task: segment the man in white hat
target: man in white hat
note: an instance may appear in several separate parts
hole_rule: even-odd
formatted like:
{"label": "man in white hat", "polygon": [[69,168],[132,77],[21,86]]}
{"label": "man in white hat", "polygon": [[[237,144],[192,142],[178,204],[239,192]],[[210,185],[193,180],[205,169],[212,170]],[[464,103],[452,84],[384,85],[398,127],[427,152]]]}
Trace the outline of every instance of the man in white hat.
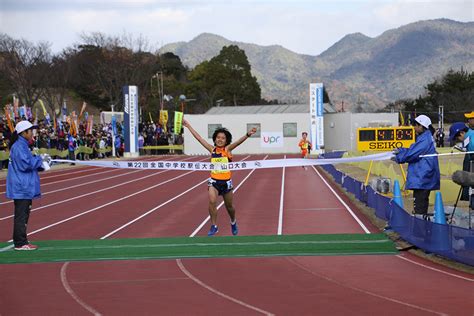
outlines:
{"label": "man in white hat", "polygon": [[43,157],[32,155],[28,145],[33,139],[33,129],[36,128],[30,122],[25,120],[18,123],[15,127],[15,131],[12,136],[12,140],[10,146],[10,160],[8,170],[6,185],[6,197],[14,200],[14,216],[13,239],[15,250],[34,250],[38,247],[29,243],[26,231],[33,199],[41,197],[40,188],[40,183],[38,171],[44,170],[43,164],[43,160],[48,160],[48,156]]}

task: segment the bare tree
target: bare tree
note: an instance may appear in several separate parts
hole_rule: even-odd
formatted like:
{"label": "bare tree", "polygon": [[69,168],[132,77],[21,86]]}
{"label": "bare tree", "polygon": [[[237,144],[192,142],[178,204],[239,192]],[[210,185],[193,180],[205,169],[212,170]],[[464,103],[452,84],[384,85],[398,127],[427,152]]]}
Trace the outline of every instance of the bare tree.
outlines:
{"label": "bare tree", "polygon": [[75,61],[78,75],[82,78],[86,78],[90,81],[79,83],[85,88],[82,90],[94,91],[98,96],[103,106],[113,104],[117,105],[116,109],[120,110],[122,106],[120,101],[122,94],[121,90],[123,86],[130,85],[137,85],[139,88],[139,95],[142,103],[148,95],[149,91],[149,81],[152,76],[157,70],[158,65],[156,56],[143,50],[148,48],[147,41],[141,36],[135,41],[131,35],[124,35],[121,37],[112,37],[99,33],[81,34],[82,44],[76,46],[77,51]]}
{"label": "bare tree", "polygon": [[0,60],[0,69],[11,83],[21,102],[26,105],[33,106],[41,96],[44,88],[44,81],[47,75],[51,60],[50,44],[46,42],[40,42],[35,44],[23,39],[18,40],[12,38],[5,34],[0,34],[0,52],[2,57]]}

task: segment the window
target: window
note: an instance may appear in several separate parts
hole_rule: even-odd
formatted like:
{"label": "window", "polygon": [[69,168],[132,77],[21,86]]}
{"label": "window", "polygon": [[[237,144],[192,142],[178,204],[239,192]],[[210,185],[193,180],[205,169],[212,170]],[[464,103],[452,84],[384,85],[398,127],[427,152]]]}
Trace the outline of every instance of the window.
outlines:
{"label": "window", "polygon": [[213,134],[215,130],[222,127],[222,124],[208,124],[208,138],[211,139],[212,139]]}
{"label": "window", "polygon": [[252,137],[260,137],[261,135],[261,124],[259,123],[247,123],[247,132],[253,128],[255,127],[257,129],[256,133],[251,136]]}
{"label": "window", "polygon": [[286,137],[297,137],[297,123],[283,123],[283,136]]}

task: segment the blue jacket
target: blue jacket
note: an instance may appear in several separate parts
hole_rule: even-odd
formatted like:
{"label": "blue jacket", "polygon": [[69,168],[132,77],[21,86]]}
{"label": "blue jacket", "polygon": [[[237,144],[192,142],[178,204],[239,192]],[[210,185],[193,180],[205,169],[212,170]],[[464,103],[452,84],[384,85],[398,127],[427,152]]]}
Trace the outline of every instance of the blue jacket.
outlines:
{"label": "blue jacket", "polygon": [[406,189],[416,189],[439,190],[440,186],[440,174],[438,161],[438,157],[430,157],[420,158],[419,155],[435,154],[436,152],[431,132],[427,130],[418,136],[415,143],[411,145],[408,149],[404,148],[400,148],[398,153],[395,158],[397,163],[408,163],[408,172],[406,185]]}
{"label": "blue jacket", "polygon": [[42,159],[38,156],[33,156],[29,148],[27,140],[23,137],[19,136],[17,141],[12,145],[10,153],[10,161],[8,167],[8,171],[6,185],[6,197],[10,199],[33,199],[41,196],[40,189],[40,182],[38,173],[38,169],[42,169]]}

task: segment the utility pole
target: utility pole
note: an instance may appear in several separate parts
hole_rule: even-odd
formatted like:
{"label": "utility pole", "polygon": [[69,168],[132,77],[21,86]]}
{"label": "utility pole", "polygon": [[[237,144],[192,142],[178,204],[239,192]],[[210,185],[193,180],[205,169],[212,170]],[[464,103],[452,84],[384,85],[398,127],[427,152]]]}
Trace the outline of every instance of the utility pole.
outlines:
{"label": "utility pole", "polygon": [[439,125],[438,123],[439,128],[443,129],[444,127],[444,106],[439,106],[438,113]]}

